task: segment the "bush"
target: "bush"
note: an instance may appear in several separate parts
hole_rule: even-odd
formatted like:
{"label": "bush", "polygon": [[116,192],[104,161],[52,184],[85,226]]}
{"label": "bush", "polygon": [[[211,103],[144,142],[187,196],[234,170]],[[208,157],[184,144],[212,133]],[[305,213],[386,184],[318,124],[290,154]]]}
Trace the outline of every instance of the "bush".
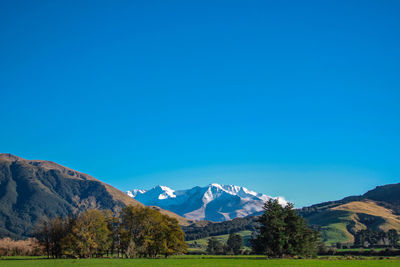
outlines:
{"label": "bush", "polygon": [[12,239],[7,237],[7,238],[0,239],[0,256],[34,256],[43,255],[43,248],[36,239],[32,238],[29,238],[25,240],[12,240]]}

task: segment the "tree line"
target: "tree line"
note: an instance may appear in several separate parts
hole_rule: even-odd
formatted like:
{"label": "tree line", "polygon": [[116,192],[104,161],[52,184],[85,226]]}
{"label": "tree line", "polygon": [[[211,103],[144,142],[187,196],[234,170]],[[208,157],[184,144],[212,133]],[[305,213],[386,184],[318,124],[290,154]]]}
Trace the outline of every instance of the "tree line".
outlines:
{"label": "tree line", "polygon": [[239,234],[231,233],[226,243],[224,244],[216,238],[214,237],[209,238],[207,242],[207,248],[206,250],[208,254],[215,255],[238,255],[243,253],[243,239]]}
{"label": "tree line", "polygon": [[364,229],[359,231],[355,233],[354,247],[372,247],[376,246],[387,247],[397,247],[400,239],[398,233],[395,229],[391,229],[386,232],[382,230],[381,230]]}
{"label": "tree line", "polygon": [[131,258],[142,257],[156,257],[161,254],[167,257],[174,254],[187,253],[187,246],[184,240],[184,234],[179,225],[177,220],[148,207],[128,206],[123,208],[118,217],[110,211],[88,210],[75,217],[70,216],[65,218],[56,217],[54,219],[42,221],[36,228],[34,234],[38,241],[43,247],[48,257],[58,258],[65,257],[77,257],[81,258],[111,256]]}
{"label": "tree line", "polygon": [[258,216],[253,216],[249,217],[241,218],[236,218],[232,220],[216,223],[212,223],[205,225],[200,226],[195,224],[194,225],[184,226],[182,228],[185,233],[185,237],[186,241],[199,239],[208,237],[213,236],[229,234],[234,232],[238,232],[246,230],[255,231],[259,225],[258,220]]}

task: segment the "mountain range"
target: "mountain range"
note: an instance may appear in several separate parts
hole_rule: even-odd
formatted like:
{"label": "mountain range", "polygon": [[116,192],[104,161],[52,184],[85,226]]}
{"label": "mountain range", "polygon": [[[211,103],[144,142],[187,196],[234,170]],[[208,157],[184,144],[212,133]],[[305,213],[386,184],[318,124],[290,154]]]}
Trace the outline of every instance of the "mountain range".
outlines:
{"label": "mountain range", "polygon": [[205,220],[216,222],[231,220],[238,217],[245,217],[260,214],[263,209],[263,204],[271,198],[278,199],[279,203],[283,205],[287,203],[285,199],[281,197],[271,197],[248,189],[244,187],[232,185],[221,185],[216,183],[212,183],[204,187],[197,186],[186,190],[174,190],[166,186],[157,186],[149,190],[136,189],[126,192],[129,196],[146,205],[158,206],[164,209],[169,210],[182,216],[188,219],[196,221]]}
{"label": "mountain range", "polygon": [[[87,174],[82,173],[50,161],[38,160],[28,160],[9,154],[0,154],[0,237],[22,238],[29,237],[36,223],[45,218],[79,213],[88,209],[110,209],[116,213],[123,207],[127,205],[148,205],[167,215],[177,218],[185,232],[188,239],[193,239],[215,235],[227,234],[231,232],[246,230],[250,233],[257,228],[257,216],[252,216],[262,213],[262,204],[271,197],[238,186],[213,184],[203,187],[198,186],[187,190],[175,190],[162,186],[158,186],[150,190],[132,190],[127,194]],[[337,242],[350,243],[354,241],[354,234],[361,229],[387,230],[392,229],[400,230],[400,183],[380,186],[359,196],[352,196],[339,200],[326,202],[299,209],[298,213],[306,219],[311,226],[319,230],[325,243],[329,244]],[[287,202],[282,198],[277,198],[284,206]]]}
{"label": "mountain range", "polygon": [[[143,205],[123,192],[86,174],[71,169],[50,161],[36,160],[28,160],[9,154],[0,154],[0,237],[7,236],[14,238],[21,238],[29,236],[35,224],[41,220],[48,217],[51,218],[57,216],[66,216],[70,214],[75,214],[88,209],[107,209],[117,212],[123,207],[127,205]],[[158,207],[154,207],[162,212],[178,219],[181,224],[189,224],[188,220],[168,211],[162,209]]]}

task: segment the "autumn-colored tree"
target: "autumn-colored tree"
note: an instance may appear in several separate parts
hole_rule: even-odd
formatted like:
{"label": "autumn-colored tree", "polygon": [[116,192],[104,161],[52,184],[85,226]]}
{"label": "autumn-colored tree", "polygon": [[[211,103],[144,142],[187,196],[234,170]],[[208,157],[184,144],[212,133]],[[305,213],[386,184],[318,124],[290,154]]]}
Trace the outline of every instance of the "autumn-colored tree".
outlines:
{"label": "autumn-colored tree", "polygon": [[184,240],[184,233],[179,225],[177,220],[174,218],[168,217],[170,216],[163,215],[164,227],[164,237],[166,241],[165,243],[165,247],[163,249],[163,254],[167,257],[171,255],[178,254],[182,254],[187,252],[188,247],[185,241]]}
{"label": "autumn-colored tree", "polygon": [[104,215],[101,211],[95,210],[89,210],[79,215],[76,219],[75,219],[70,232],[64,239],[63,242],[64,251],[68,254],[76,254],[82,257],[91,257],[95,255],[101,255],[108,250],[111,244],[110,231]]}
{"label": "autumn-colored tree", "polygon": [[132,256],[132,247],[136,248],[136,253],[133,254],[143,257],[148,256],[155,257],[159,254],[164,254],[166,257],[173,254],[185,253],[187,249],[184,239],[184,233],[180,228],[177,220],[168,217],[153,209],[148,207],[128,206],[123,209],[121,213],[121,230],[120,228],[122,248],[127,256],[128,248],[130,256]]}
{"label": "autumn-colored tree", "polygon": [[103,211],[104,217],[105,215],[105,220],[107,224],[107,226],[110,232],[110,244],[109,248],[106,252],[108,257],[109,254],[113,254],[116,248],[118,249],[120,246],[119,224],[119,218],[113,214],[110,210],[105,210],[107,211]]}
{"label": "autumn-colored tree", "polygon": [[45,221],[37,227],[35,235],[46,250],[49,256],[58,257],[64,256],[75,257],[89,257],[113,254],[115,248],[117,249],[119,257],[121,251],[127,258],[142,257],[155,257],[161,254],[166,256],[183,253],[187,252],[187,246],[184,240],[184,234],[179,225],[177,220],[162,214],[158,211],[148,207],[128,206],[121,211],[119,219],[110,211],[87,210],[74,218],[70,217],[64,219],[58,218]]}

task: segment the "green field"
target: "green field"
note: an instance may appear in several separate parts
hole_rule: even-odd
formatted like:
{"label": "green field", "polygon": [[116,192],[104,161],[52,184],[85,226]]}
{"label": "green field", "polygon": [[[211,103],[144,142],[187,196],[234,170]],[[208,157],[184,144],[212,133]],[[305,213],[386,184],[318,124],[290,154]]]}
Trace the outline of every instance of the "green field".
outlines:
{"label": "green field", "polygon": [[89,267],[102,266],[116,266],[120,267],[129,266],[150,266],[154,267],[163,266],[196,266],[201,267],[234,266],[276,266],[280,267],[299,266],[309,267],[318,266],[361,266],[371,267],[376,266],[400,266],[400,258],[382,259],[366,259],[362,260],[330,258],[328,259],[266,259],[259,256],[240,256],[236,257],[212,256],[207,256],[203,257],[197,256],[182,256],[168,259],[77,259],[62,259],[58,260],[38,258],[33,258],[29,259],[23,258],[15,258],[11,257],[0,260],[0,266],[30,266],[34,267],[49,266],[85,266]]}

